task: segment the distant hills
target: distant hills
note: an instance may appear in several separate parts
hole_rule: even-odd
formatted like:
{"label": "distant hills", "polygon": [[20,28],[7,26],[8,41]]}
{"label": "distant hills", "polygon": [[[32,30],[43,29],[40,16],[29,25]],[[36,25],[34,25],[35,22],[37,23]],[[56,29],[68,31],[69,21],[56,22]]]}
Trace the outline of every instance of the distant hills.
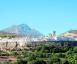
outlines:
{"label": "distant hills", "polygon": [[70,30],[67,32],[77,34],[77,30]]}
{"label": "distant hills", "polygon": [[6,33],[15,34],[21,36],[25,36],[37,38],[38,37],[43,35],[38,31],[29,27],[28,25],[24,24],[19,24],[21,25],[16,25],[6,28],[2,30],[1,31],[1,32]]}
{"label": "distant hills", "polygon": [[77,30],[69,30],[69,31],[62,33],[61,36],[70,37],[77,37]]}
{"label": "distant hills", "polygon": [[[34,38],[32,37],[37,38],[44,35],[35,29],[30,28],[28,25],[24,24],[19,24],[21,25],[14,25],[9,27],[2,30],[0,30],[0,35],[1,37],[10,36],[11,37],[12,36],[13,37],[18,36],[22,37],[20,36],[24,37],[25,36]],[[77,30],[71,30],[67,31],[59,35],[59,36],[70,37],[74,37],[75,38],[76,37],[77,39]]]}

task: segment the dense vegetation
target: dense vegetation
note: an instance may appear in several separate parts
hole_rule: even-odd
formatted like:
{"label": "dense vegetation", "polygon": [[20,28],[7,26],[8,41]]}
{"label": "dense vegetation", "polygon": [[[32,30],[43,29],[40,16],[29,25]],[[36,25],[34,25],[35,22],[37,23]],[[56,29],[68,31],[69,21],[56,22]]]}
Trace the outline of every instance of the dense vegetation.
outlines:
{"label": "dense vegetation", "polygon": [[[71,46],[70,43],[72,42],[48,42],[44,43],[46,42],[41,42],[41,44],[32,46],[30,45],[25,46],[23,49],[17,49],[17,46],[15,49],[11,50],[0,51],[0,54],[8,54],[15,55],[17,59],[17,61],[13,64],[77,64],[77,46]],[[73,42],[72,44],[74,44]],[[10,62],[9,64],[11,64]]]}
{"label": "dense vegetation", "polygon": [[29,49],[24,48],[23,50],[19,49],[17,53],[14,54],[17,54],[17,60],[16,64],[77,64],[77,46],[71,46],[70,47],[69,42],[60,43],[56,43],[52,42],[53,43],[49,42],[51,43],[46,43],[34,46],[28,46]]}

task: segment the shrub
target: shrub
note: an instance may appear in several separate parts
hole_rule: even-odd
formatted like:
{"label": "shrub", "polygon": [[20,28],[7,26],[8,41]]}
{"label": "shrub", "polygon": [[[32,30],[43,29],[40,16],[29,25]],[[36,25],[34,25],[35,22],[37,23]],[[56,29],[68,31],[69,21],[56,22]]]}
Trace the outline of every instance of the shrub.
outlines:
{"label": "shrub", "polygon": [[46,61],[40,60],[36,60],[32,61],[32,64],[47,64]]}

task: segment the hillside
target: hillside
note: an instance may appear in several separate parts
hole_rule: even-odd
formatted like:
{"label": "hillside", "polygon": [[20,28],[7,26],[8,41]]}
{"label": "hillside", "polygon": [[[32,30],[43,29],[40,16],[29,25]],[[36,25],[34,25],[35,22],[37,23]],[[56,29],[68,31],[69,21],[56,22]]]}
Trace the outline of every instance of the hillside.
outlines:
{"label": "hillside", "polygon": [[69,31],[62,33],[60,36],[72,37],[77,37],[77,30],[69,30]]}
{"label": "hillside", "polygon": [[13,37],[16,37],[17,35],[13,33],[12,34],[10,33],[4,32],[0,32],[0,37],[4,38],[5,37],[11,37],[9,38]]}
{"label": "hillside", "polygon": [[28,25],[24,24],[20,24],[22,25],[16,25],[3,29],[2,32],[4,32],[14,34],[23,36],[34,37],[38,37],[42,35],[40,32],[34,29],[31,29]]}

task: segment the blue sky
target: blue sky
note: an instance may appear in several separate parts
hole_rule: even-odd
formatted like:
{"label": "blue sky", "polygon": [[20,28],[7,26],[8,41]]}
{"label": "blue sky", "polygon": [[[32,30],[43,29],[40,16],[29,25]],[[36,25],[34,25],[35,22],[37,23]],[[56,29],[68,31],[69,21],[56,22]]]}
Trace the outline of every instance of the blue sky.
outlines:
{"label": "blue sky", "polygon": [[2,29],[8,27],[12,25],[25,24],[29,25],[31,28],[34,28],[41,32],[41,33],[46,34],[51,33],[54,29],[57,33],[58,34],[62,33],[71,29],[77,29],[77,0],[0,0],[0,29]]}

